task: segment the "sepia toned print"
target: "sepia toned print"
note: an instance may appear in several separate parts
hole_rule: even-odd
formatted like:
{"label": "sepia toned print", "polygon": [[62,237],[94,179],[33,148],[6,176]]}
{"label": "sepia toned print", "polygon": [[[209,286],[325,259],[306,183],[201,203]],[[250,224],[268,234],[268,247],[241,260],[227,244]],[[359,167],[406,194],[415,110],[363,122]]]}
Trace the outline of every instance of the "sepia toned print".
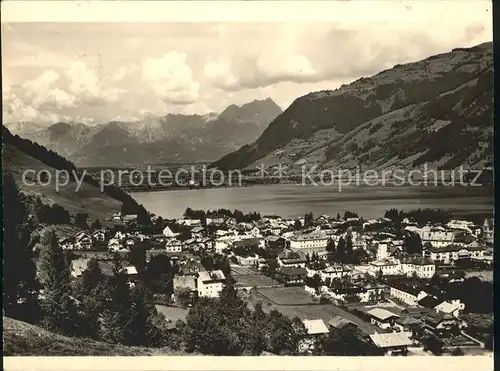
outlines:
{"label": "sepia toned print", "polygon": [[[440,357],[491,358],[493,353],[493,249],[494,245],[493,124],[493,56],[491,3],[480,1],[442,3],[374,1],[366,9],[379,7],[381,16],[355,16],[361,1],[340,1],[325,5],[311,1],[311,7],[337,9],[337,17],[309,20],[290,10],[290,19],[242,18],[243,11],[231,19],[211,15],[221,2],[188,8],[209,15],[194,20],[184,7],[177,18],[145,20],[138,1],[136,17],[123,9],[123,19],[41,19],[2,21],[2,159],[4,290],[3,298],[4,356],[267,356],[286,359],[316,356],[394,358],[411,368],[411,356],[433,361]],[[256,3],[245,4],[246,9],[272,9]],[[91,14],[84,6],[79,16]]]}

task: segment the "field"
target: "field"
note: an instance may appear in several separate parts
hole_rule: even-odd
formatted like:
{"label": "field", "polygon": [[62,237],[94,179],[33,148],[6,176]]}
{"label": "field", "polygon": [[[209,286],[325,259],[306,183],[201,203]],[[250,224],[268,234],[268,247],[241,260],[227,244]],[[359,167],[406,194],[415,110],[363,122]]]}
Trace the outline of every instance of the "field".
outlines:
{"label": "field", "polygon": [[231,272],[233,276],[252,275],[260,274],[260,272],[256,269],[252,267],[248,266],[244,266],[234,265],[232,263],[231,268]]}
{"label": "field", "polygon": [[312,299],[311,295],[306,292],[303,287],[281,287],[277,288],[263,288],[258,290],[259,293],[270,301],[277,305],[306,305],[315,303]]}
{"label": "field", "polygon": [[9,318],[3,316],[4,341],[3,346],[4,356],[140,356],[183,355],[187,354],[180,351],[176,351],[166,348],[131,347],[100,342],[88,339],[67,337],[50,332],[36,326]]}
{"label": "field", "polygon": [[339,315],[357,324],[362,331],[368,334],[376,332],[384,332],[381,329],[336,306],[333,304],[319,304],[313,301],[311,296],[301,287],[281,287],[277,288],[265,288],[252,291],[248,298],[249,302],[254,305],[258,302],[262,302],[264,311],[268,312],[275,309],[287,316],[292,318],[296,316],[302,320],[309,319],[321,319],[326,322],[334,316]]}
{"label": "field", "polygon": [[491,271],[471,271],[465,272],[465,277],[468,278],[473,277],[477,277],[486,282],[493,282],[493,270],[489,270]]}
{"label": "field", "polygon": [[257,270],[255,268],[235,265],[231,265],[231,271],[232,275],[236,281],[238,287],[258,287],[267,287],[271,286],[278,285],[278,282],[268,277],[263,275]]}

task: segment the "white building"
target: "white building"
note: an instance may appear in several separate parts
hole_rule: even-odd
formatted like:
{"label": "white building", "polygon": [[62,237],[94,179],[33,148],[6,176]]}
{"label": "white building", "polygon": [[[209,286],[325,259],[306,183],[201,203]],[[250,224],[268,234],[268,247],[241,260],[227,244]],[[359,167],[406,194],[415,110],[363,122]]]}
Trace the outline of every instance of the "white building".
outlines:
{"label": "white building", "polygon": [[450,314],[457,318],[458,318],[465,308],[465,304],[463,303],[459,300],[451,300],[449,301],[445,301],[441,303],[434,308],[435,309],[439,312]]}
{"label": "white building", "polygon": [[228,234],[223,236],[216,239],[215,242],[215,249],[217,253],[222,253],[223,250],[228,249],[229,249],[234,242],[237,241],[241,240],[241,236],[236,235],[232,234]]}
{"label": "white building", "polygon": [[434,247],[427,249],[422,252],[423,256],[430,259],[432,261],[438,263],[449,264],[454,261],[461,259],[480,259],[484,256],[485,248],[472,244],[468,246],[464,246],[452,244],[441,248],[434,248]]}
{"label": "white building", "polygon": [[200,226],[201,224],[201,220],[197,219],[182,219],[178,221],[178,224],[183,225],[190,227]]}
{"label": "white building", "polygon": [[224,286],[226,278],[221,270],[217,270],[210,272],[204,271],[200,271],[198,275],[197,282],[197,289],[199,297],[208,297],[213,298],[218,297]]}
{"label": "white building", "polygon": [[459,220],[454,219],[445,225],[449,228],[452,229],[462,230],[470,233],[474,233],[475,227],[474,223],[464,220]]}
{"label": "white building", "polygon": [[322,270],[319,274],[323,282],[325,282],[328,277],[330,280],[335,279],[340,279],[344,277],[349,277],[352,275],[352,271],[349,267],[341,265],[336,265],[328,267],[326,269]]}
{"label": "white building", "polygon": [[67,237],[63,237],[58,240],[58,242],[59,244],[63,250],[72,250],[74,247],[74,245],[71,240]]}
{"label": "white building", "polygon": [[448,245],[452,243],[455,237],[455,232],[453,231],[447,230],[442,227],[424,226],[420,231],[420,236],[423,244],[428,242],[434,247],[443,247]]}
{"label": "white building", "polygon": [[304,251],[304,253],[320,252],[325,251],[327,245],[329,240],[328,236],[326,234],[319,231],[317,231],[307,234],[301,234],[295,235],[290,238],[290,249],[297,251]]}
{"label": "white building", "polygon": [[492,218],[488,218],[484,220],[482,231],[483,229],[483,236],[484,240],[488,243],[493,244],[494,240],[494,219]]}
{"label": "white building", "polygon": [[166,251],[172,253],[178,253],[182,252],[182,244],[180,241],[176,240],[170,240],[166,242],[165,247]]}
{"label": "white building", "polygon": [[113,238],[108,241],[108,249],[111,251],[118,251],[122,249],[123,245],[121,241],[115,238]]}
{"label": "white building", "polygon": [[392,259],[386,258],[387,259],[373,261],[369,263],[370,267],[369,273],[376,276],[380,270],[383,276],[387,276],[396,275],[402,274],[402,271],[400,261],[396,259]]}
{"label": "white building", "polygon": [[163,230],[162,234],[166,237],[169,238],[173,238],[178,235],[176,234],[178,233],[174,233],[169,226],[166,226]]}
{"label": "white building", "polygon": [[376,259],[381,261],[387,258],[388,258],[388,242],[384,241],[380,241],[377,246],[377,252]]}
{"label": "white building", "polygon": [[87,233],[83,232],[80,232],[76,234],[75,239],[76,240],[75,247],[77,249],[84,250],[88,250],[92,249],[93,245],[92,238]]}
{"label": "white building", "polygon": [[429,279],[434,276],[436,271],[436,267],[434,263],[428,259],[422,258],[412,258],[401,261],[401,265],[402,273],[410,277],[416,274],[420,278],[425,279]]}

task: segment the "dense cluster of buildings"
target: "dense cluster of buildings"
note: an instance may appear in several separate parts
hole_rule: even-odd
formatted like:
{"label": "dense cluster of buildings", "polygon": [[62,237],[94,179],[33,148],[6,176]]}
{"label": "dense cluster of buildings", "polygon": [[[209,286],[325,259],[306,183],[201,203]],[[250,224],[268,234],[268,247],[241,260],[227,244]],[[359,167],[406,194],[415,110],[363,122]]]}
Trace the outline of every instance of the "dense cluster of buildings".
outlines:
{"label": "dense cluster of buildings", "polygon": [[[161,234],[155,235],[117,231],[111,234],[109,230],[101,229],[91,232],[81,231],[72,238],[66,237],[59,240],[63,249],[91,251],[97,247],[110,253],[128,253],[138,244],[148,246],[148,257],[157,254],[166,254],[177,261],[180,271],[173,279],[174,292],[187,291],[194,297],[218,297],[227,279],[221,270],[207,270],[199,260],[200,253],[227,255],[233,267],[249,267],[271,277],[275,284],[283,286],[301,286],[314,297],[330,301],[341,306],[351,303],[365,304],[374,308],[362,314],[367,322],[380,330],[368,334],[372,343],[390,352],[403,350],[412,343],[416,328],[424,328],[434,333],[452,327],[460,329],[463,324],[460,316],[464,309],[463,303],[456,299],[443,298],[428,289],[425,283],[435,276],[440,266],[452,266],[460,260],[492,262],[492,248],[491,243],[493,222],[488,218],[481,227],[458,219],[443,225],[417,225],[408,220],[403,221],[402,235],[397,236],[390,230],[391,221],[384,218],[367,221],[358,218],[336,219],[323,215],[305,226],[302,218],[298,229],[296,220],[270,216],[251,223],[239,223],[233,218],[219,218],[207,219],[206,224],[196,219],[180,219],[164,228]],[[351,320],[339,316],[327,322],[312,318],[304,324],[311,339],[333,328],[357,325]],[[336,262],[336,248],[348,239],[353,252],[362,251],[365,259],[356,263]],[[407,312],[394,312],[389,309],[373,307],[387,299],[407,307]],[[88,259],[75,259],[72,264],[72,274],[77,277],[85,270]],[[420,248],[412,254],[408,253],[407,238],[409,234],[420,243]],[[123,268],[133,283],[138,270],[123,261]],[[103,271],[110,272],[106,262],[100,262]],[[177,232],[175,225],[181,226],[184,233]]]}

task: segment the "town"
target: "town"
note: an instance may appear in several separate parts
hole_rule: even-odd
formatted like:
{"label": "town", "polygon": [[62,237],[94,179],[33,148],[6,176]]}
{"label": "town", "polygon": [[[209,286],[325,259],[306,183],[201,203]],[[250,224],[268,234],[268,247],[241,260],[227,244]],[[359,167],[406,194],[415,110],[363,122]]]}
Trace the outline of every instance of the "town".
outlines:
{"label": "town", "polygon": [[[72,279],[80,278],[92,261],[98,264],[104,274],[112,274],[114,262],[118,259],[131,287],[145,280],[153,293],[155,306],[169,333],[180,334],[189,313],[202,298],[218,298],[225,286],[232,285],[249,308],[300,318],[306,332],[300,340],[299,354],[326,355],[455,355],[482,354],[491,350],[493,341],[493,319],[492,278],[494,221],[488,217],[481,223],[460,219],[440,210],[421,209],[407,212],[391,209],[378,219],[368,220],[348,211],[336,216],[306,214],[301,218],[286,219],[279,216],[226,210],[204,211],[187,208],[183,218],[168,221],[152,215],[152,224],[146,228],[137,221],[137,215],[112,214],[105,222],[96,221],[73,234],[62,235],[58,241],[70,263]],[[344,346],[332,340],[340,337],[352,339]]]}

